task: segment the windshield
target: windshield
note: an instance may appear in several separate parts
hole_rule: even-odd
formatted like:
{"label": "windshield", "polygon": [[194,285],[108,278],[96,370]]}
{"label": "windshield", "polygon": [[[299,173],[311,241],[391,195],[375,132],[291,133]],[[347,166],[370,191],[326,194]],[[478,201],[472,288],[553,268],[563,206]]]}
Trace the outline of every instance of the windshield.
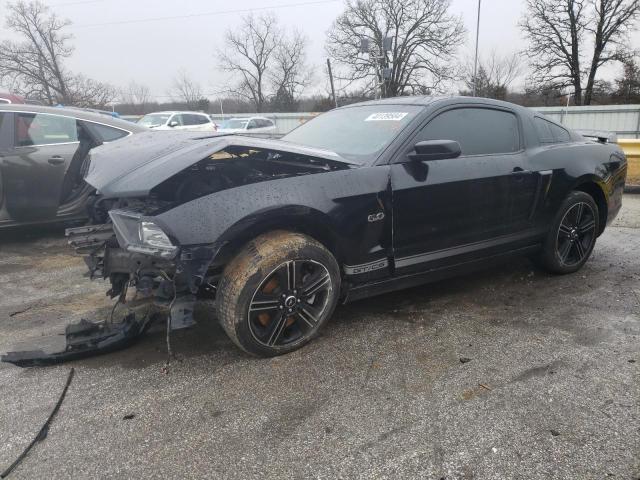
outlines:
{"label": "windshield", "polygon": [[246,125],[247,125],[248,121],[247,119],[228,119],[230,120],[223,121],[221,124],[220,129],[245,129]]}
{"label": "windshield", "polygon": [[148,114],[141,118],[137,123],[144,126],[148,127],[159,126],[166,124],[170,116],[169,114]]}
{"label": "windshield", "polygon": [[393,140],[415,117],[422,107],[410,105],[367,105],[369,106],[353,107],[333,110],[321,115],[297,128],[282,138],[282,140],[302,145],[324,149],[332,151],[347,159],[371,165]]}

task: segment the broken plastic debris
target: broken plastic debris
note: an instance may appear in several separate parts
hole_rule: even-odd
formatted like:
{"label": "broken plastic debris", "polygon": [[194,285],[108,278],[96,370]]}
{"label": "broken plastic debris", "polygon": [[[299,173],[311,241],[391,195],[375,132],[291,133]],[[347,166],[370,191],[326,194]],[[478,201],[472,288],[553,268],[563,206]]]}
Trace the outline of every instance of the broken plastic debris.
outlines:
{"label": "broken plastic debris", "polygon": [[124,318],[122,322],[113,324],[108,322],[95,323],[83,319],[78,323],[68,325],[65,330],[65,336],[66,344],[64,350],[51,353],[40,350],[10,352],[0,357],[0,361],[23,367],[45,365],[49,365],[114,351],[127,347],[137,340],[146,330],[153,318],[146,317],[139,322],[133,312]]}

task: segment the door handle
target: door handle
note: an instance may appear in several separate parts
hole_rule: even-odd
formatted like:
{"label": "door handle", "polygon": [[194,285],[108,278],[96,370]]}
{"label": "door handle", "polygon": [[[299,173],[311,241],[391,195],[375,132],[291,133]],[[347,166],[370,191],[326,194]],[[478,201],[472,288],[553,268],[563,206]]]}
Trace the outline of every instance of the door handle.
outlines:
{"label": "door handle", "polygon": [[512,172],[512,175],[522,175],[531,174],[532,172],[533,171],[527,170],[525,170],[520,167],[515,167]]}
{"label": "door handle", "polygon": [[59,156],[53,156],[48,159],[48,163],[52,165],[60,165],[64,163],[65,161],[63,157]]}

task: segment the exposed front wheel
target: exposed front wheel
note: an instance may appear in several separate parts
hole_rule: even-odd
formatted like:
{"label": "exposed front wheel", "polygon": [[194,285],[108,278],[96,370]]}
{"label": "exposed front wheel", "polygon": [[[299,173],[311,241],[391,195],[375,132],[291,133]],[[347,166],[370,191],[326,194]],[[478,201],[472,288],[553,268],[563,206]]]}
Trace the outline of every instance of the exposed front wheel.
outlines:
{"label": "exposed front wheel", "polygon": [[579,191],[574,191],[564,201],[555,218],[544,244],[544,248],[540,258],[540,263],[549,271],[562,274],[575,272],[584,265],[590,256],[594,247],[599,229],[599,217],[598,208],[592,197],[586,193]]}
{"label": "exposed front wheel", "polygon": [[323,245],[311,238],[301,234],[281,231],[275,231],[260,236],[248,243],[225,269],[216,296],[217,313],[222,326],[233,341],[246,352],[260,356],[273,356],[287,353],[299,348],[313,338],[330,317],[337,303],[340,289],[339,268],[335,259]]}

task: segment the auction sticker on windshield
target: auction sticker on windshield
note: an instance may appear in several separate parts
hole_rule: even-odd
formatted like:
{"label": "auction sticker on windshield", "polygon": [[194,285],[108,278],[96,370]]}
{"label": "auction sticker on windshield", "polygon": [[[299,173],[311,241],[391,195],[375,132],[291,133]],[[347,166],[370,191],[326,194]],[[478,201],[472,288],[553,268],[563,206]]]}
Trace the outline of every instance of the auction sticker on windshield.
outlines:
{"label": "auction sticker on windshield", "polygon": [[381,112],[379,113],[374,113],[368,116],[364,121],[400,121],[408,115],[408,112]]}

